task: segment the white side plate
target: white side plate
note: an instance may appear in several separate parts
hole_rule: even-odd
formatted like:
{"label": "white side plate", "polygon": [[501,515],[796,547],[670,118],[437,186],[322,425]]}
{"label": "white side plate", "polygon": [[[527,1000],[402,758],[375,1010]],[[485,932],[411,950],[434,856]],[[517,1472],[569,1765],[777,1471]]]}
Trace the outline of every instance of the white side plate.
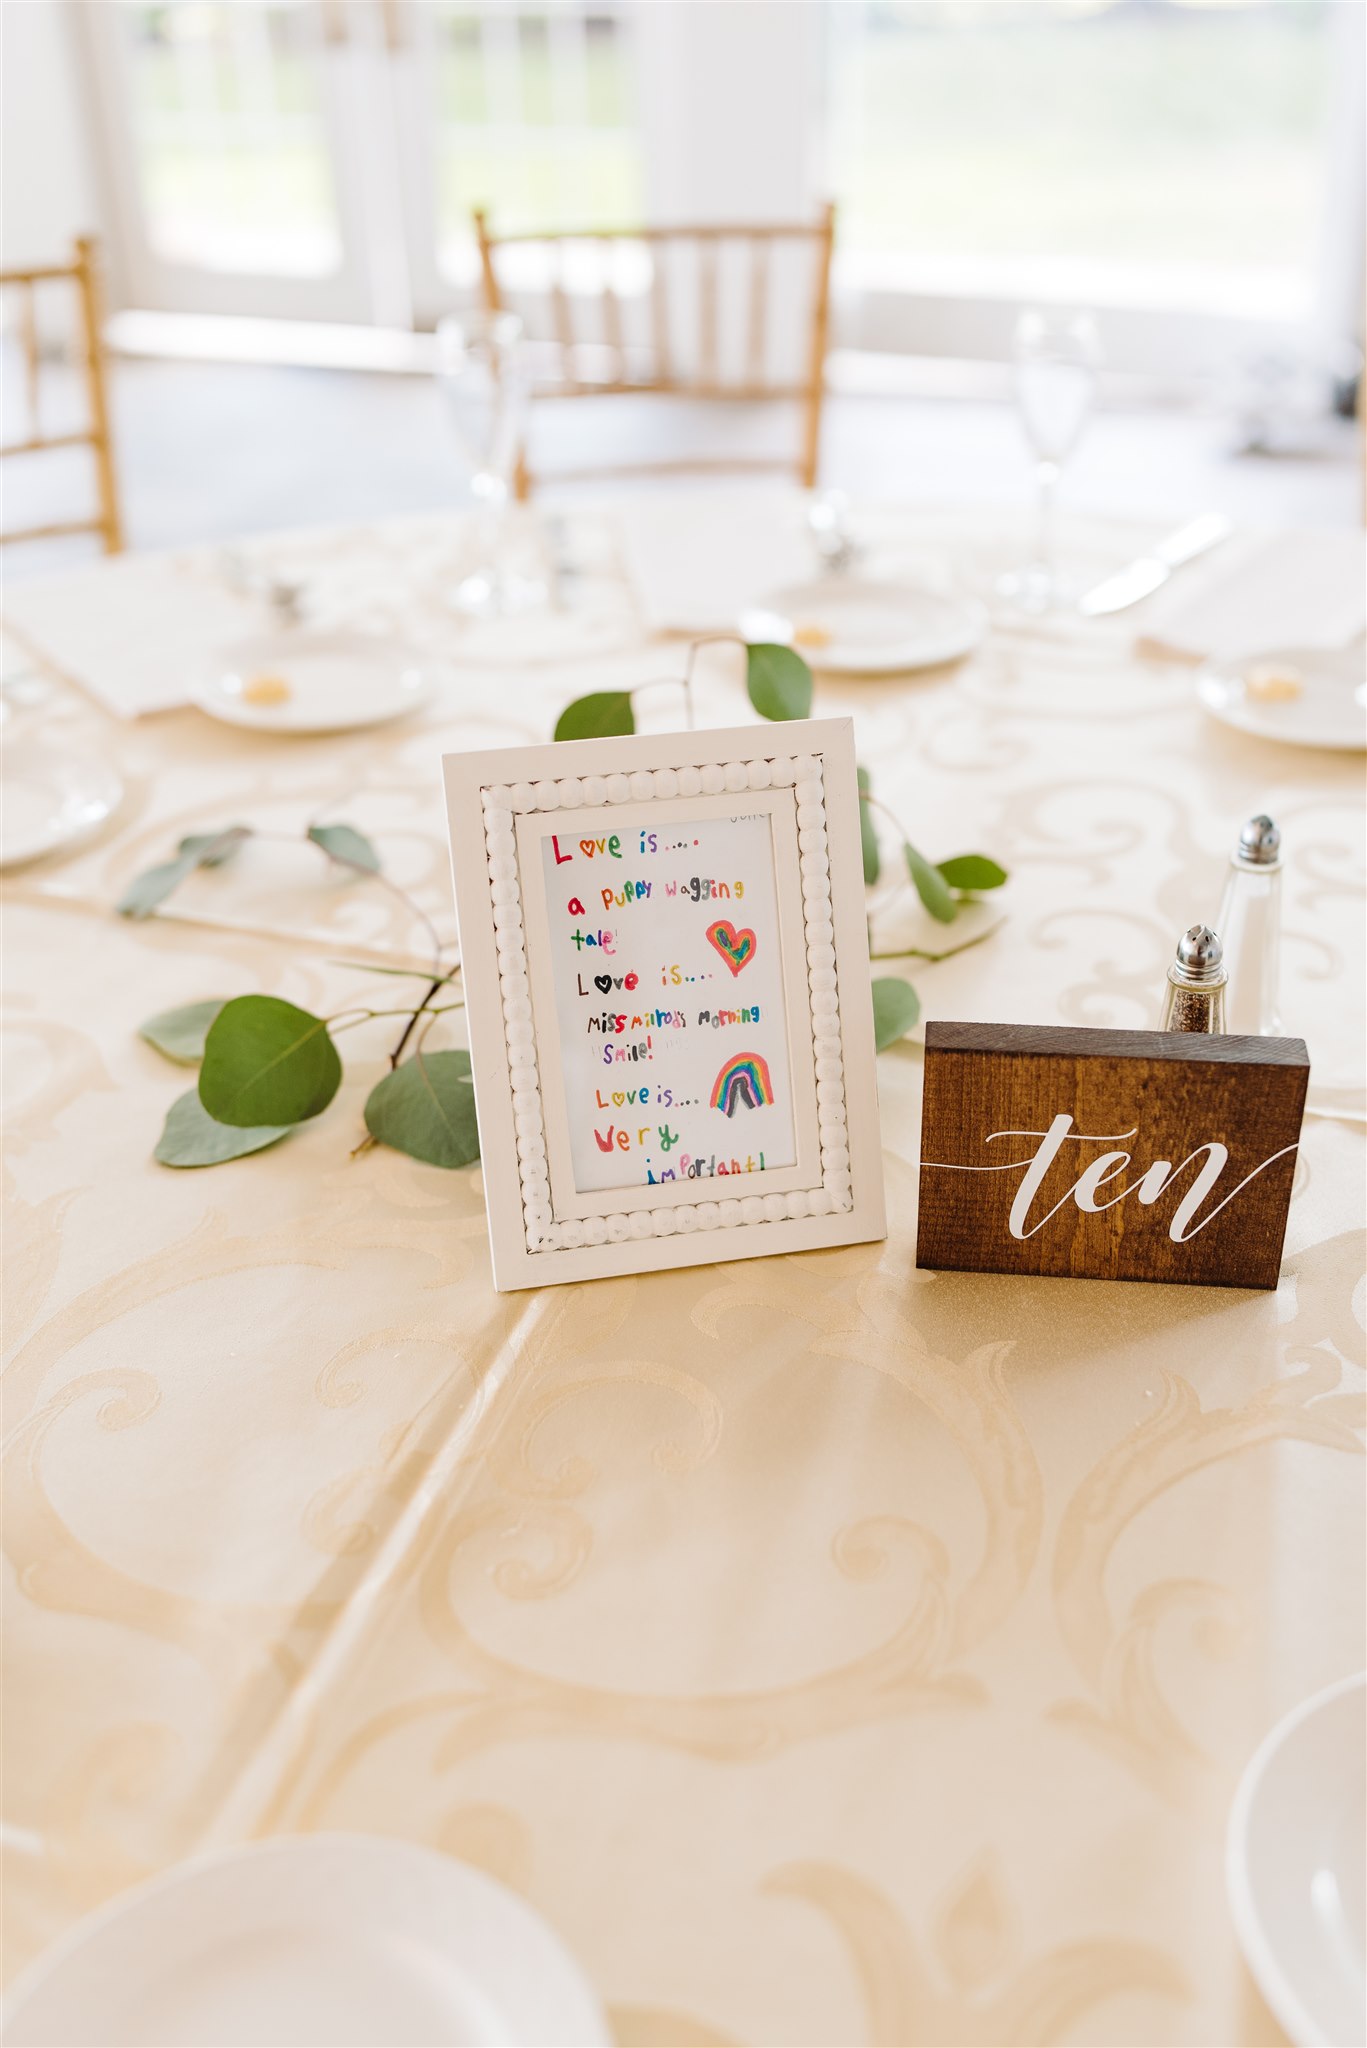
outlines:
{"label": "white side plate", "polygon": [[985,629],[986,613],[975,603],[929,590],[833,575],[777,590],[741,615],[739,627],[745,639],[795,646],[813,670],[853,674],[892,674],[936,666],[962,658],[977,646]]}
{"label": "white side plate", "polygon": [[111,815],[123,797],[123,784],[111,766],[89,753],[63,751],[58,744],[37,735],[6,739],[0,783],[0,868],[15,867],[85,838]]}
{"label": "white side plate", "polygon": [[6,2048],[266,2048],[432,2048],[607,2048],[608,2025],[592,1988],[553,1932],[520,1899],[479,1872],[429,1848],[376,1835],[314,1835],[264,1841],[192,1861],[121,1897],[78,1925],[19,1980],[6,2006]]}
{"label": "white side plate", "polygon": [[1367,1756],[1367,1674],[1358,1674],[1331,1686],[1294,1709],[1272,1730],[1244,1771],[1231,1812],[1226,1851],[1227,1885],[1235,1926],[1250,1969],[1279,2024],[1301,2048],[1358,2048],[1367,2036],[1367,1957],[1364,1953],[1364,1921],[1367,1916]]}
{"label": "white side plate", "polygon": [[[332,732],[376,725],[408,714],[428,699],[435,685],[412,651],[378,638],[342,633],[316,633],[304,629],[249,638],[222,649],[212,672],[192,682],[189,693],[192,702],[211,716],[231,724],[288,734]],[[279,680],[289,692],[277,702],[252,701],[252,686]]]}
{"label": "white side plate", "polygon": [[1339,750],[1361,750],[1367,746],[1367,686],[1364,682],[1364,651],[1361,639],[1344,650],[1277,649],[1244,663],[1245,671],[1271,663],[1297,671],[1304,685],[1299,695],[1282,700],[1262,701],[1250,694],[1244,674],[1229,665],[1209,665],[1198,674],[1196,686],[1200,702],[1215,718],[1244,732],[1291,745]]}

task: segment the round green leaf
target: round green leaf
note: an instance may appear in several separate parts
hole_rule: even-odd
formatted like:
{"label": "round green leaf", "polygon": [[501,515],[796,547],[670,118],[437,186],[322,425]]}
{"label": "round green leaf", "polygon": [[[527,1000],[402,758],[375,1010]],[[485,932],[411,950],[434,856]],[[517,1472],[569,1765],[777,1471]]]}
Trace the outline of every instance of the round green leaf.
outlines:
{"label": "round green leaf", "polygon": [[161,1137],[152,1156],[158,1161],[170,1167],[187,1168],[210,1166],[263,1149],[289,1134],[290,1125],[243,1128],[224,1125],[209,1116],[194,1089],[179,1097],[168,1112]]}
{"label": "round green leaf", "polygon": [[630,692],[605,691],[591,693],[570,703],[559,717],[553,735],[555,742],[597,737],[625,735],[635,732],[634,714]]}
{"label": "round green leaf", "polygon": [[369,873],[379,873],[381,866],[379,855],[371,842],[355,828],[344,823],[334,825],[310,826],[307,835],[309,840],[320,847],[328,856],[342,865]]}
{"label": "round green leaf", "polygon": [[753,706],[765,718],[776,721],[807,718],[811,712],[813,697],[813,679],[808,665],[792,648],[770,643],[747,645],[747,690]]}
{"label": "round green leaf", "polygon": [[976,893],[1001,887],[1007,880],[1007,872],[996,862],[986,855],[968,853],[937,864],[941,875],[954,889]]}
{"label": "round green leaf", "polygon": [[869,772],[861,766],[856,770],[860,798],[859,811],[863,873],[866,885],[871,885],[878,880],[881,866],[880,854],[871,806],[863,799],[868,795],[871,785]]}
{"label": "round green leaf", "polygon": [[479,1158],[479,1141],[468,1052],[450,1050],[415,1055],[383,1078],[371,1092],[364,1111],[367,1130],[378,1141],[408,1155],[443,1168],[460,1168]]}
{"label": "round green leaf", "polygon": [[950,886],[938,869],[930,863],[908,842],[904,842],[904,856],[911,879],[926,910],[939,921],[948,924],[956,918],[959,908]]}
{"label": "round green leaf", "polygon": [[903,980],[894,977],[875,979],[872,983],[875,1040],[876,1050],[880,1052],[912,1028],[920,1015],[920,999],[912,986]]}
{"label": "round green leaf", "polygon": [[279,998],[252,994],[229,1001],[208,1031],[199,1082],[200,1099],[211,1117],[239,1128],[294,1124],[318,1115],[334,1097],[342,1077],[341,1061],[323,1020]]}
{"label": "round green leaf", "polygon": [[216,998],[181,1006],[158,1014],[146,1020],[138,1027],[140,1036],[173,1061],[183,1064],[197,1064],[203,1056],[207,1032],[224,1007],[226,999]]}

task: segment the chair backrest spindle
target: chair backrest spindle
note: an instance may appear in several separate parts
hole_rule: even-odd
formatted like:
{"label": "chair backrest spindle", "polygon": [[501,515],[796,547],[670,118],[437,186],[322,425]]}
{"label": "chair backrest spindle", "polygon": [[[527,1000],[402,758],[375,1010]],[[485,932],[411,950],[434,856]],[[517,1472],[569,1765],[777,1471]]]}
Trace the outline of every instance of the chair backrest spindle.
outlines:
{"label": "chair backrest spindle", "polygon": [[720,380],[719,360],[718,245],[715,239],[709,237],[698,242],[699,302],[699,374],[704,385],[717,385]]}
{"label": "chair backrest spindle", "polygon": [[[586,235],[559,231],[493,236],[483,210],[474,214],[485,305],[495,311],[507,304],[497,255],[511,244],[543,248],[551,331],[562,360],[562,376],[536,393],[540,398],[627,394],[718,399],[738,402],[787,401],[799,406],[800,444],[796,457],[768,460],[737,457],[639,465],[638,469],[792,468],[809,487],[817,473],[829,320],[829,282],[834,234],[834,208],[827,205],[814,223],[763,226],[722,224],[593,231]],[[806,345],[798,377],[770,374],[775,244],[793,245],[810,256]],[[637,376],[627,350],[633,273],[617,261],[617,246],[626,241],[643,246],[649,277],[641,293],[653,361],[650,373]],[[681,271],[669,272],[677,250],[696,299],[696,354],[691,361],[675,352],[669,294]],[[581,301],[592,296],[602,307],[592,332],[604,342],[605,376],[583,375],[575,323]],[[737,275],[748,295],[738,324],[722,318],[722,290]],[[591,242],[598,248],[598,273],[567,264],[567,250]],[[723,360],[723,343],[734,332],[740,336],[741,358],[734,368]],[[519,496],[531,487],[525,465],[519,470]],[[739,265],[730,263],[728,249],[739,252]]]}
{"label": "chair backrest spindle", "polygon": [[480,258],[483,290],[486,307],[491,312],[503,311],[503,298],[493,258],[493,245],[488,234],[487,217],[483,209],[476,209],[473,215]]}
{"label": "chair backrest spindle", "polygon": [[764,383],[767,361],[767,320],[770,273],[769,259],[771,244],[768,240],[751,237],[747,243],[750,271],[749,329],[748,340],[748,377],[756,387]]}
{"label": "chair backrest spindle", "polygon": [[34,438],[41,438],[41,405],[39,348],[34,283],[27,282],[19,287],[21,344],[24,352],[28,434]]}
{"label": "chair backrest spindle", "polygon": [[654,351],[656,382],[667,387],[672,381],[672,357],[670,344],[668,288],[666,278],[668,245],[657,243],[649,247],[652,339]]}
{"label": "chair backrest spindle", "polygon": [[627,369],[621,304],[614,275],[615,245],[611,237],[599,237],[598,246],[603,281],[602,292],[605,340],[612,353],[612,380],[618,383],[626,382]]}
{"label": "chair backrest spindle", "polygon": [[575,333],[569,293],[566,288],[566,244],[562,242],[556,248],[556,268],[551,288],[556,340],[563,354],[564,373],[571,382],[577,382],[575,355]]}

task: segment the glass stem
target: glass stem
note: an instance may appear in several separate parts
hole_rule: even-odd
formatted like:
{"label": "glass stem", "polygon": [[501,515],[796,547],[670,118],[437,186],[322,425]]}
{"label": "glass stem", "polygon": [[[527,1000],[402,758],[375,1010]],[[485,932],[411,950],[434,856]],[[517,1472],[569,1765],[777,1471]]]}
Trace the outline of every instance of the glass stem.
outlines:
{"label": "glass stem", "polygon": [[1054,582],[1054,552],[1053,529],[1054,494],[1059,474],[1058,464],[1049,460],[1041,460],[1036,464],[1037,508],[1035,563],[1036,578],[1045,590],[1052,589]]}
{"label": "glass stem", "polygon": [[473,478],[473,491],[476,501],[476,525],[479,567],[492,577],[496,574],[500,561],[508,497],[509,493],[505,481],[493,472],[482,471]]}

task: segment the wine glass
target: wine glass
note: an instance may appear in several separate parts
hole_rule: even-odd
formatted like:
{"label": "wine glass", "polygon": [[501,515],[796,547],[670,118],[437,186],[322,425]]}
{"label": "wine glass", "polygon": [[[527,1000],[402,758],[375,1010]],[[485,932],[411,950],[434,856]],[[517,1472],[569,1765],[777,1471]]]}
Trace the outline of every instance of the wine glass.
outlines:
{"label": "wine glass", "polygon": [[1095,320],[1088,311],[1030,307],[1020,313],[1013,336],[1017,402],[1023,431],[1036,463],[1037,517],[1034,559],[1025,567],[1001,579],[997,589],[1029,613],[1047,612],[1066,600],[1068,592],[1056,569],[1053,542],[1053,499],[1061,468],[1080,441],[1094,398],[1101,353]]}
{"label": "wine glass", "polygon": [[443,317],[436,330],[438,376],[476,510],[477,565],[458,586],[451,601],[460,610],[483,618],[533,610],[545,602],[545,584],[510,568],[506,560],[508,512],[524,438],[529,395],[525,369],[522,319],[512,313],[474,311]]}

